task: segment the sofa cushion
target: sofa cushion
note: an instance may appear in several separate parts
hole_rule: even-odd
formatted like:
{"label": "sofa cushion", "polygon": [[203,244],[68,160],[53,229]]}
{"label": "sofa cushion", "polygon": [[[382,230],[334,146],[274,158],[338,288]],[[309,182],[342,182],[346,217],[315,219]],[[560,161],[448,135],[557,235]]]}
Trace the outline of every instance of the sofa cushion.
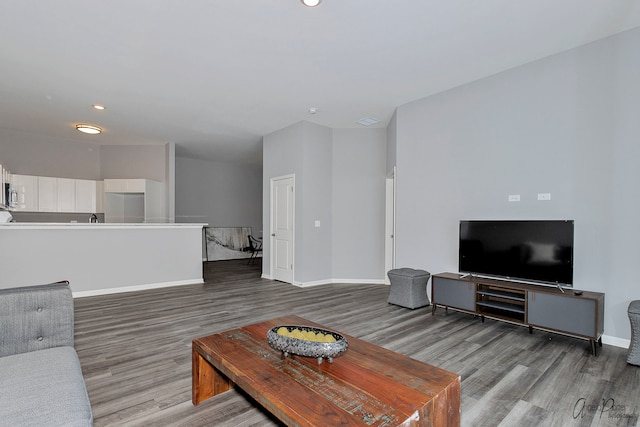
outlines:
{"label": "sofa cushion", "polygon": [[58,347],[21,354],[0,357],[0,376],[2,383],[0,390],[0,424],[16,426],[91,426],[93,422],[92,413],[77,354],[72,347]]}
{"label": "sofa cushion", "polygon": [[74,321],[73,300],[71,291],[68,282],[60,282],[46,285],[29,286],[7,289],[0,289],[0,357],[60,346],[73,346]]}

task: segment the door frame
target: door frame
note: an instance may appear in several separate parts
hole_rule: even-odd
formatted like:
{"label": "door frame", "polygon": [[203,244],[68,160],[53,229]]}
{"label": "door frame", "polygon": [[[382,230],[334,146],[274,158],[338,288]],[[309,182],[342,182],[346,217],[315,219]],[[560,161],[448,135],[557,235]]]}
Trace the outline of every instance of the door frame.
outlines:
{"label": "door frame", "polygon": [[274,209],[274,190],[276,181],[287,179],[291,179],[293,191],[292,196],[292,219],[291,252],[292,268],[291,284],[295,284],[295,228],[295,213],[296,209],[295,192],[296,187],[295,182],[295,173],[270,178],[270,197],[269,220],[269,239],[270,275],[271,279],[274,279],[275,265],[275,240],[273,237],[275,236],[274,227],[275,214]]}
{"label": "door frame", "polygon": [[384,280],[386,284],[390,284],[389,279],[386,273],[395,267],[395,259],[396,249],[395,245],[396,203],[396,168],[395,165],[393,169],[387,176],[385,182],[385,235],[384,239],[385,251],[385,269]]}

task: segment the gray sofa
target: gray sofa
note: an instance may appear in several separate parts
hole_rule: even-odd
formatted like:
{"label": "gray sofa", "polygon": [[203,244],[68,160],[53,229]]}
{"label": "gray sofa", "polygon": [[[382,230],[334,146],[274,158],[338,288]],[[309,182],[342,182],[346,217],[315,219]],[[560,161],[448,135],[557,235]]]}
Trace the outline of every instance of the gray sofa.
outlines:
{"label": "gray sofa", "polygon": [[79,360],[74,348],[74,321],[73,300],[68,281],[53,284],[5,289],[0,289],[0,426],[93,426],[93,418]]}

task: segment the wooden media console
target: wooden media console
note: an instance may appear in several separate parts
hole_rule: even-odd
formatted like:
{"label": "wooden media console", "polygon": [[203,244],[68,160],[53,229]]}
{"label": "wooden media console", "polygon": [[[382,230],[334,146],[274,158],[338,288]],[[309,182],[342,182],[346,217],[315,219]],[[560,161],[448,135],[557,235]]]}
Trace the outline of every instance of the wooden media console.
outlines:
{"label": "wooden media console", "polygon": [[468,276],[452,273],[443,273],[432,276],[432,313],[435,313],[437,306],[459,310],[481,316],[482,322],[486,317],[518,324],[529,327],[530,332],[535,328],[589,340],[592,354],[597,355],[597,342],[601,347],[604,328],[604,293],[567,289],[563,291],[556,287],[521,283],[509,281]]}

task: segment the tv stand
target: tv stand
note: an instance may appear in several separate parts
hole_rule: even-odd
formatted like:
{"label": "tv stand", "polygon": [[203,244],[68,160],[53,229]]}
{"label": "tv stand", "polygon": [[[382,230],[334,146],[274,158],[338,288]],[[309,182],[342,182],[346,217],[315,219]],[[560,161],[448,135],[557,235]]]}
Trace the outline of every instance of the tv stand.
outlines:
{"label": "tv stand", "polygon": [[545,330],[578,338],[589,340],[592,354],[597,355],[596,343],[601,347],[604,325],[604,293],[583,291],[568,293],[557,287],[530,284],[451,273],[442,273],[432,276],[431,286],[432,314],[435,314],[437,306],[449,308],[479,316],[484,323],[485,317],[517,324],[528,327],[530,334],[535,329]]}

